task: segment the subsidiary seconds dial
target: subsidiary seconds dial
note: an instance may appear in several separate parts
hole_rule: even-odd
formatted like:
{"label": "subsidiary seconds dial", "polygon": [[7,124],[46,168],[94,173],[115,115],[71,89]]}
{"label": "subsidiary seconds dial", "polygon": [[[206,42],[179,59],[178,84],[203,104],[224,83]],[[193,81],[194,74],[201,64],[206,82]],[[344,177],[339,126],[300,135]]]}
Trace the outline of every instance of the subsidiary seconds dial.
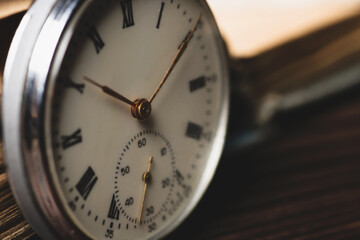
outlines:
{"label": "subsidiary seconds dial", "polygon": [[131,138],[124,148],[117,161],[116,168],[114,186],[114,201],[116,201],[116,206],[113,212],[117,219],[122,216],[131,223],[138,224],[147,224],[155,222],[160,217],[165,221],[171,207],[170,202],[174,202],[173,193],[177,189],[175,185],[176,174],[180,171],[176,169],[176,159],[170,143],[162,134],[154,130],[144,130]]}

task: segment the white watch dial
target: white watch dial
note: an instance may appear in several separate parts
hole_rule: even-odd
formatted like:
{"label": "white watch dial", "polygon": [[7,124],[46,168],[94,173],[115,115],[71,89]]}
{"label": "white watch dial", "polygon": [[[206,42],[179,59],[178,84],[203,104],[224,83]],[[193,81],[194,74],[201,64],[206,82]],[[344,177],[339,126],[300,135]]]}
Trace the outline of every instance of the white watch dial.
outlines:
{"label": "white watch dial", "polygon": [[[181,221],[195,205],[205,190],[215,170],[223,144],[227,110],[227,76],[221,43],[210,12],[203,1],[144,0],[104,1],[95,9],[89,9],[74,30],[69,46],[65,46],[66,41],[60,42],[59,49],[66,48],[65,56],[56,78],[52,79],[47,91],[49,102],[46,113],[48,124],[48,159],[53,181],[60,200],[70,218],[89,238],[102,239],[142,239],[157,238],[167,233]],[[136,99],[151,100],[151,113],[143,120],[135,119],[131,112]],[[155,97],[151,98],[171,65],[173,69]],[[119,94],[131,102],[119,99]],[[180,51],[181,57],[175,59]]]}

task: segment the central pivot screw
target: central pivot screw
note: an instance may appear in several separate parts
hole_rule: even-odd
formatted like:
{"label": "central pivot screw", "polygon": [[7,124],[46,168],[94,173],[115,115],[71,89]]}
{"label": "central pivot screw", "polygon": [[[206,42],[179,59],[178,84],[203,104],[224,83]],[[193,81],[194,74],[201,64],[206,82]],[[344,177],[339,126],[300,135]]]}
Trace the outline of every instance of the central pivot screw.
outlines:
{"label": "central pivot screw", "polygon": [[135,118],[142,121],[143,120],[145,120],[150,116],[151,112],[151,104],[147,99],[141,98],[143,99],[138,99],[134,101],[135,104],[136,105],[131,107],[131,112],[134,118]]}
{"label": "central pivot screw", "polygon": [[147,184],[149,184],[151,182],[152,178],[152,176],[150,172],[145,172],[143,176],[143,181]]}

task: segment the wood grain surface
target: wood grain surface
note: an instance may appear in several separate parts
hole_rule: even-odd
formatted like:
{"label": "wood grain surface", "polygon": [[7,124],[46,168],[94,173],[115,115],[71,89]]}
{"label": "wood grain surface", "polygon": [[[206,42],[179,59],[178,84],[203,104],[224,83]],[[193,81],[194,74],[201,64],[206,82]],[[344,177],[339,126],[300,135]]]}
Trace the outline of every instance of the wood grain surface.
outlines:
{"label": "wood grain surface", "polygon": [[3,159],[2,148],[1,144],[0,163],[0,239],[6,240],[11,239],[27,239],[30,237],[35,235],[30,225],[26,223],[19,209],[16,204],[15,200],[11,192],[11,190],[7,181],[7,177],[5,171],[5,165]]}

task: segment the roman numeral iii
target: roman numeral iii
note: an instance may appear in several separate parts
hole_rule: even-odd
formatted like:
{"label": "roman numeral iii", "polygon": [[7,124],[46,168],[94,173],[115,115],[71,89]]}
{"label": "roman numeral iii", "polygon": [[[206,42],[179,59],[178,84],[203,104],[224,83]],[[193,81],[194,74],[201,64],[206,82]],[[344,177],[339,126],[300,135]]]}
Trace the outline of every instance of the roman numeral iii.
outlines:
{"label": "roman numeral iii", "polygon": [[199,125],[191,122],[189,122],[186,131],[186,136],[190,138],[192,138],[196,140],[200,140],[203,132],[203,128]]}
{"label": "roman numeral iii", "polygon": [[194,92],[198,90],[206,87],[206,80],[204,76],[203,76],[201,77],[200,77],[190,81],[189,84],[189,86],[190,92]]}

